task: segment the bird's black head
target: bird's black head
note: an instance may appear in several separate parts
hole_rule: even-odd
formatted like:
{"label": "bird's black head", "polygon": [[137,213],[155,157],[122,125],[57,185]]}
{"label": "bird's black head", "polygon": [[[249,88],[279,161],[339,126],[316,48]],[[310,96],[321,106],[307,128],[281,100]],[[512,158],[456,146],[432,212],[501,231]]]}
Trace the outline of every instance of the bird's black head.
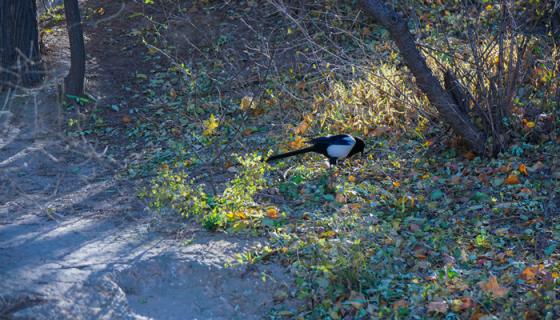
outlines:
{"label": "bird's black head", "polygon": [[348,157],[350,157],[357,153],[361,152],[363,156],[363,154],[365,149],[365,144],[363,140],[359,138],[355,137],[356,142],[349,154]]}

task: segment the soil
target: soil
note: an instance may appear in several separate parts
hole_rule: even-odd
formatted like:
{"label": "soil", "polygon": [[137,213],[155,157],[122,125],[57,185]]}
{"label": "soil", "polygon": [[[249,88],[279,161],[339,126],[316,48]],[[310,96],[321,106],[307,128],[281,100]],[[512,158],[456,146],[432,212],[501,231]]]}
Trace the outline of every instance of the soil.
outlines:
{"label": "soil", "polygon": [[[282,266],[271,264],[247,267],[224,268],[224,264],[233,261],[236,254],[262,243],[262,239],[205,232],[196,226],[153,214],[136,196],[136,182],[122,178],[120,161],[126,154],[109,157],[102,148],[85,139],[69,138],[64,131],[65,112],[57,100],[57,88],[68,68],[68,50],[65,30],[55,27],[46,40],[43,53],[50,73],[42,87],[1,95],[0,112],[0,319],[262,319],[275,305],[274,294],[290,290],[290,277]],[[133,70],[149,69],[136,59],[135,50],[146,50],[130,42],[127,55],[120,54],[131,26],[121,19],[109,19],[105,22],[86,24],[88,63],[87,87],[100,104],[121,101],[127,94],[124,90],[134,77]],[[108,16],[124,7],[123,17],[137,3],[114,1],[82,1],[81,5],[88,8],[104,7]],[[125,137],[115,137],[113,144],[125,143]],[[163,225],[170,226],[172,232],[164,232]],[[115,124],[121,120],[118,114],[113,116]],[[176,230],[181,230],[181,237],[176,237]]]}

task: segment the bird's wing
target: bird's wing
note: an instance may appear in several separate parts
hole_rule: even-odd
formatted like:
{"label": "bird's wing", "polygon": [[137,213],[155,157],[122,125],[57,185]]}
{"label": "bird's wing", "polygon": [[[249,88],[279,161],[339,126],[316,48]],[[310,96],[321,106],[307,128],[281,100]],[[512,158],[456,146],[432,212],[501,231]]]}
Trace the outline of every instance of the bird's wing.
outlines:
{"label": "bird's wing", "polygon": [[341,134],[339,135],[332,135],[323,137],[319,137],[308,141],[309,143],[317,145],[334,145],[332,144],[341,145],[353,145],[355,144],[355,140],[352,136],[345,134]]}

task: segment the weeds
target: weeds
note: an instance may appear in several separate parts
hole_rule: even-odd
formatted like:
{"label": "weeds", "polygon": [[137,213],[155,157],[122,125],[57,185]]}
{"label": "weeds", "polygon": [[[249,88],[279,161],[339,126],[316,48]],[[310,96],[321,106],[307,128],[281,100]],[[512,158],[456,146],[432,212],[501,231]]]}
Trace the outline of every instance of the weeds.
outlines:
{"label": "weeds", "polygon": [[258,154],[245,155],[236,158],[240,166],[240,171],[227,183],[224,191],[220,194],[212,194],[207,192],[208,187],[204,183],[198,184],[194,180],[189,178],[184,167],[177,165],[172,168],[165,164],[159,174],[152,182],[150,190],[141,195],[149,198],[151,207],[159,211],[169,208],[187,218],[191,215],[197,217],[204,227],[209,230],[225,229],[230,227],[237,231],[249,226],[259,226],[264,217],[273,215],[262,206],[255,201],[255,194],[267,187],[268,181],[265,177],[268,167]]}

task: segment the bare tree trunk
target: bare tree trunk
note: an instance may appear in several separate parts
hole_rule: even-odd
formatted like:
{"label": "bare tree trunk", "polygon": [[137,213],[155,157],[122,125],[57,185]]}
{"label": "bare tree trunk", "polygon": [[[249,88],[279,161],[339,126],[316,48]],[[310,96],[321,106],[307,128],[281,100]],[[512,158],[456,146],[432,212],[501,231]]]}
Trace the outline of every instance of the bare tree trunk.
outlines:
{"label": "bare tree trunk", "polygon": [[19,85],[26,86],[31,86],[41,81],[43,76],[43,71],[39,49],[38,38],[37,13],[35,0],[0,0],[0,91],[10,87],[15,87]]}
{"label": "bare tree trunk", "polygon": [[64,8],[66,20],[70,43],[71,57],[71,65],[70,70],[64,81],[64,93],[76,96],[84,96],[85,61],[86,57],[83,33],[79,8],[78,0],[64,0]]}
{"label": "bare tree trunk", "polygon": [[406,64],[413,74],[419,87],[426,95],[430,101],[437,109],[445,122],[463,138],[476,153],[481,154],[485,154],[485,134],[478,128],[474,124],[466,113],[461,110],[441,85],[437,78],[433,75],[426,63],[424,58],[416,47],[415,41],[407,27],[406,22],[393,10],[389,8],[380,0],[362,0],[363,6],[368,14],[374,18],[378,23],[387,28],[400,51]]}

